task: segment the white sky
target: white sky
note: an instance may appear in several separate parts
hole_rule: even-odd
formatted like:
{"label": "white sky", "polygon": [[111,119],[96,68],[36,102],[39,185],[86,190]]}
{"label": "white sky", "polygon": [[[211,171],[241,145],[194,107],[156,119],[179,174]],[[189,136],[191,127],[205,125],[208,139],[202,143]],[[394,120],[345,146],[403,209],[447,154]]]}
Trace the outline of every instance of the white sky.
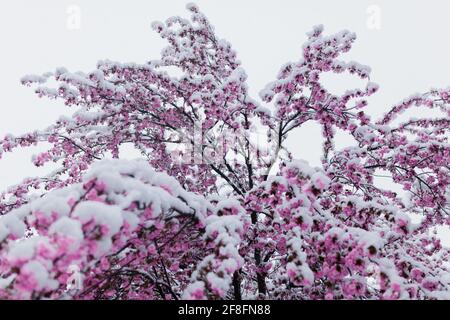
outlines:
{"label": "white sky", "polygon": [[[380,84],[381,90],[370,101],[369,114],[379,116],[395,103],[413,93],[426,91],[431,87],[445,87],[450,85],[449,77],[450,65],[448,32],[450,28],[450,1],[434,0],[423,1],[409,0],[347,0],[339,1],[271,0],[201,0],[196,2],[215,27],[217,34],[231,42],[246,70],[251,91],[255,97],[265,84],[273,80],[282,64],[299,59],[306,32],[315,24],[324,24],[326,33],[333,33],[345,28],[357,33],[358,39],[348,58],[372,66],[372,80]],[[174,0],[167,1],[131,0],[126,1],[110,0],[41,0],[37,1],[15,0],[1,3],[0,14],[0,87],[1,97],[0,136],[9,133],[18,134],[30,130],[43,128],[67,111],[61,103],[37,98],[32,89],[20,86],[19,79],[26,74],[40,74],[64,66],[73,71],[91,71],[100,59],[141,62],[157,58],[165,43],[150,28],[151,21],[164,19],[177,14],[187,16],[185,4],[190,1]],[[29,161],[36,148],[7,155],[0,162],[0,189],[20,181],[23,177],[41,174],[49,169],[35,169]],[[320,130],[312,125],[308,125],[293,134],[288,142],[295,155],[317,165],[321,148]],[[80,29],[72,30],[67,27],[69,7],[74,5],[81,9]],[[369,6],[380,8],[380,29],[370,29],[367,24]],[[343,90],[361,83],[330,77],[327,81],[333,90]]]}

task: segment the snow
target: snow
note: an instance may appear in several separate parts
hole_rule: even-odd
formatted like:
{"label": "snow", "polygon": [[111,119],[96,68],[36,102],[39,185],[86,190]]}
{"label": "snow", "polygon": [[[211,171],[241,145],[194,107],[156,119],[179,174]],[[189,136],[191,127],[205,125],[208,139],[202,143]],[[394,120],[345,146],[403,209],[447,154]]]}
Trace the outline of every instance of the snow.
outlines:
{"label": "snow", "polygon": [[130,225],[131,230],[133,230],[137,227],[139,223],[139,219],[136,215],[126,211],[123,211],[122,214],[123,219]]}
{"label": "snow", "polygon": [[157,31],[162,30],[160,31],[164,30],[164,24],[161,22],[159,21],[155,21],[151,23],[151,26],[153,30]]}
{"label": "snow", "polygon": [[371,127],[366,125],[362,125],[364,126],[360,126],[355,130],[354,134],[364,141],[370,142],[370,140],[375,138],[376,136],[373,131]]}
{"label": "snow", "polygon": [[91,122],[101,118],[107,113],[103,111],[93,112],[94,111],[89,111],[86,109],[80,109],[79,111],[75,112],[73,116],[79,119],[84,121]]}
{"label": "snow", "polygon": [[215,207],[215,212],[217,213],[225,209],[234,208],[235,208],[240,212],[238,213],[243,213],[245,212],[240,203],[238,200],[231,198],[227,199],[224,199],[218,202],[216,206]]}
{"label": "snow", "polygon": [[[83,180],[84,182],[51,192],[43,197],[12,211],[4,216],[0,217],[0,241],[5,240],[10,233],[18,237],[23,237],[26,227],[24,220],[35,223],[37,218],[34,213],[38,213],[48,218],[56,219],[48,228],[49,235],[58,234],[71,237],[76,241],[72,244],[71,250],[78,248],[84,238],[82,225],[92,221],[102,227],[103,236],[96,240],[96,250],[95,255],[99,257],[109,251],[112,246],[112,236],[118,233],[126,220],[132,231],[139,225],[140,220],[137,212],[127,211],[133,202],[138,202],[152,206],[154,217],[171,212],[174,208],[181,213],[192,214],[196,213],[201,221],[206,220],[206,212],[211,206],[209,202],[198,195],[192,194],[184,190],[175,179],[163,173],[159,173],[152,169],[146,161],[104,160],[95,164]],[[39,243],[43,242],[50,246],[50,238],[42,236],[34,236],[29,238],[11,242],[6,256],[13,261],[25,261],[33,258]],[[104,186],[104,190],[112,204],[103,202],[83,199],[73,208],[69,204],[83,197],[86,192],[83,186],[95,180]],[[227,216],[222,219],[225,223],[213,224],[210,228],[226,229],[235,236],[243,226],[232,216]],[[221,208],[240,205],[237,201],[228,201],[221,204]]]}
{"label": "snow", "polygon": [[272,113],[270,109],[259,104],[253,101],[252,103],[256,105],[255,112],[258,113],[262,114],[268,117],[272,116]]}
{"label": "snow", "polygon": [[[127,207],[134,201],[139,201],[147,204],[151,203],[153,211],[156,216],[172,208],[182,212],[195,212],[200,220],[204,222],[206,211],[210,206],[207,201],[200,196],[190,193],[183,189],[175,179],[164,173],[156,172],[145,160],[135,160],[131,161],[123,160],[104,160],[93,165],[89,173],[85,175],[85,182],[93,179],[97,179],[105,184],[107,192],[115,193],[116,195],[112,195],[117,204],[123,209]],[[129,193],[123,197],[122,192],[132,190],[134,191]]]}
{"label": "snow", "polygon": [[331,181],[331,179],[321,172],[316,172],[311,176],[311,180],[315,188],[316,188],[320,190],[325,190],[329,185]]}
{"label": "snow", "polygon": [[22,267],[21,272],[25,274],[31,274],[36,281],[37,285],[36,289],[39,290],[45,288],[49,279],[49,274],[47,270],[40,262],[36,261],[32,261],[28,262]]}
{"label": "snow", "polygon": [[75,210],[72,215],[74,217],[78,217],[83,224],[93,220],[97,223],[103,226],[107,226],[107,235],[112,236],[118,233],[123,223],[123,219],[122,214],[120,208],[114,206],[110,206],[106,204],[100,202],[92,201],[86,201],[78,204]]}
{"label": "snow", "polygon": [[198,6],[194,3],[192,2],[190,2],[186,4],[186,9],[193,12],[198,12],[199,10]]}
{"label": "snow", "polygon": [[359,243],[363,244],[366,249],[372,246],[379,250],[381,248],[385,245],[387,241],[383,238],[376,232],[372,231],[367,231],[363,229],[359,228],[349,228],[349,232],[350,230],[353,237],[354,235],[355,239],[357,239]]}
{"label": "snow", "polygon": [[96,258],[99,258],[104,255],[108,253],[112,246],[112,242],[111,238],[107,237],[103,237],[97,241],[96,242],[96,247],[95,252],[94,254]]}
{"label": "snow", "polygon": [[12,261],[24,260],[28,260],[32,258],[35,254],[36,248],[38,243],[44,243],[48,244],[48,239],[44,237],[40,236],[35,236],[30,238],[19,240],[10,244],[9,252],[7,253],[7,258]]}
{"label": "snow", "polygon": [[310,167],[307,161],[301,160],[295,160],[287,164],[287,168],[294,168],[298,170],[303,176],[308,177],[309,177],[315,173],[314,169]]}
{"label": "snow", "polygon": [[230,241],[235,244],[239,242],[239,231],[242,230],[243,226],[241,219],[237,216],[233,215],[225,216],[220,216],[212,215],[207,218],[207,224],[205,232],[205,237],[212,237],[217,231],[218,235],[219,233],[217,242],[223,241],[221,240],[225,236],[227,241]]}
{"label": "snow", "polygon": [[53,88],[44,87],[40,86],[41,87],[37,87],[35,91],[38,95],[45,95],[51,98],[55,98],[59,96],[59,93],[57,89]]}
{"label": "snow", "polygon": [[307,286],[308,285],[312,285],[314,282],[314,278],[315,280],[314,274],[307,264],[304,264],[300,266],[299,270],[306,281]]}
{"label": "snow", "polygon": [[[205,283],[201,281],[196,281],[192,283],[191,283],[184,292],[183,295],[183,299],[190,300],[199,299],[195,295],[196,292],[204,292],[205,288]],[[202,297],[205,298],[207,297]]]}
{"label": "snow", "polygon": [[77,198],[79,197],[79,192],[74,192],[75,187],[70,189],[56,190],[53,192],[46,195],[45,197],[37,199],[30,204],[30,209],[34,212],[38,211],[48,217],[50,217],[55,214],[59,216],[65,216],[69,215],[71,209],[67,201],[70,197]]}
{"label": "snow", "polygon": [[307,36],[310,37],[311,37],[315,35],[319,34],[323,32],[324,28],[323,24],[320,24],[313,26],[312,31],[306,33]]}
{"label": "snow", "polygon": [[26,229],[26,227],[23,221],[19,218],[17,214],[11,213],[0,217],[0,242],[2,241],[10,234],[14,235],[16,237],[22,237]]}
{"label": "snow", "polygon": [[45,83],[47,79],[46,78],[45,76],[33,75],[27,75],[23,77],[19,80],[23,83]]}
{"label": "snow", "polygon": [[221,293],[227,292],[229,287],[229,282],[223,278],[219,277],[219,276],[212,272],[209,272],[206,277],[211,286],[213,290],[217,290]]}
{"label": "snow", "polygon": [[81,85],[90,86],[95,86],[95,82],[86,78],[85,76],[81,74],[78,74],[66,72],[62,74],[61,74],[59,78],[64,81],[71,82]]}
{"label": "snow", "polygon": [[[367,90],[370,91],[377,90],[379,89],[379,85],[378,84],[373,82],[369,82],[367,85]],[[387,128],[389,128],[388,126]]]}
{"label": "snow", "polygon": [[68,236],[78,241],[81,241],[84,237],[81,224],[80,221],[72,219],[68,217],[62,217],[50,226],[49,230],[49,234],[59,234],[63,235]]}
{"label": "snow", "polygon": [[9,230],[4,224],[0,223],[0,242],[2,242],[9,234]]}

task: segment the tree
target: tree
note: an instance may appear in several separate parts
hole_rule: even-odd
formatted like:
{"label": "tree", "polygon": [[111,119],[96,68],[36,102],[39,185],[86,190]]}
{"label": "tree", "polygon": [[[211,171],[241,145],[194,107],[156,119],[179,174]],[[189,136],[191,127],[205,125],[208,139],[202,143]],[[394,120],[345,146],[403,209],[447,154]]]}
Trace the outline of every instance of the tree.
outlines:
{"label": "tree", "polygon": [[[369,98],[379,87],[369,79],[370,68],[359,63],[339,61],[340,55],[350,50],[356,36],[347,30],[326,37],[320,25],[308,33],[301,60],[283,66],[277,78],[261,92],[261,103],[248,95],[245,73],[229,43],[217,37],[207,19],[195,5],[190,4],[191,20],[173,16],[164,23],[154,23],[153,28],[170,44],[163,50],[161,59],[144,64],[125,64],[102,60],[92,73],[72,73],[64,69],[41,76],[24,76],[23,85],[37,85],[38,96],[61,100],[76,110],[72,117],[61,118],[48,128],[18,136],[7,135],[0,143],[2,153],[46,142],[52,147],[32,159],[36,167],[51,162],[60,164],[59,169],[46,177],[30,178],[2,193],[0,207],[0,298],[147,299],[348,299],[429,299],[450,298],[449,254],[433,230],[438,226],[450,224],[450,147],[448,142],[450,89],[434,89],[424,94],[412,96],[390,109],[382,119],[374,122],[363,110]],[[318,122],[323,132],[322,168],[312,168],[305,161],[295,160],[284,145],[288,134],[307,122]],[[328,72],[353,74],[367,82],[364,89],[350,89],[341,95],[331,94],[320,82],[321,75]],[[398,125],[393,121],[400,113],[412,107],[437,109],[445,113],[440,119],[413,119]],[[405,191],[407,198],[376,186],[374,180],[377,170],[385,170]],[[338,129],[354,137],[355,145],[338,150],[332,142]],[[131,145],[141,152],[142,160],[120,160],[122,145]],[[265,142],[255,141],[254,132],[264,132]],[[422,217],[420,223],[411,223],[411,214]],[[43,86],[49,81],[56,82],[56,87]]]}

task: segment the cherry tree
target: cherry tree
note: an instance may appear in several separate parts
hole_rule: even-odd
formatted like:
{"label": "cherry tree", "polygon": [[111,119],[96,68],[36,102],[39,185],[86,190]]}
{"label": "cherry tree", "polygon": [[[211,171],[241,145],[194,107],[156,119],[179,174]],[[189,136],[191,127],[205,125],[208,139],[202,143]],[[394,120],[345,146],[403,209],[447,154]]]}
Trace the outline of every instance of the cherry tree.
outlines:
{"label": "cherry tree", "polygon": [[[378,90],[378,85],[370,81],[370,68],[359,63],[340,60],[341,55],[350,50],[357,36],[349,31],[324,36],[322,25],[308,33],[300,60],[283,66],[276,79],[263,89],[258,100],[250,97],[244,72],[230,44],[216,35],[213,27],[195,5],[189,4],[191,19],[171,17],[165,23],[155,22],[152,27],[168,43],[160,59],[141,64],[101,61],[91,73],[73,73],[61,68],[41,76],[25,76],[21,83],[36,86],[37,96],[60,100],[75,110],[72,117],[62,117],[47,128],[18,136],[8,135],[0,141],[0,154],[35,145],[50,146],[32,159],[37,167],[53,162],[59,168],[47,176],[26,179],[0,195],[0,299],[433,299],[450,298],[449,251],[441,245],[435,227],[450,225],[450,146],[448,142],[450,89],[436,89],[409,97],[393,107],[380,120],[372,120],[364,110],[369,97]],[[322,129],[323,154],[320,168],[311,167],[304,161],[295,159],[285,145],[289,134],[307,122],[316,122]],[[326,73],[348,73],[365,81],[364,88],[350,88],[341,95],[330,93],[319,80]],[[413,107],[435,109],[443,115],[439,118],[421,118],[399,123],[395,121],[401,113]],[[381,169],[390,174],[394,183],[402,187],[404,196],[377,186],[373,179]],[[354,145],[339,149],[333,144],[338,131],[344,131],[354,139]],[[142,154],[142,160],[121,160],[122,146],[132,146]],[[262,133],[264,138],[255,139],[255,133]]]}

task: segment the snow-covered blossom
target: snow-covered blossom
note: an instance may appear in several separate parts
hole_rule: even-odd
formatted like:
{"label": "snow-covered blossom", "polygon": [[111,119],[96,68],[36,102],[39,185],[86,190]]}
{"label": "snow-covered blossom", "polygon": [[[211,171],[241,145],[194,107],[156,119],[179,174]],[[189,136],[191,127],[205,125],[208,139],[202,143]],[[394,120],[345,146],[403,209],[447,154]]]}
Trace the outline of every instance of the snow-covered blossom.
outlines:
{"label": "snow-covered blossom", "polygon": [[[282,65],[277,77],[260,92],[261,103],[251,98],[246,81],[247,76],[230,44],[217,36],[212,25],[196,5],[188,4],[191,20],[176,16],[151,26],[167,43],[159,59],[142,64],[100,61],[92,73],[71,72],[64,68],[39,76],[27,76],[22,79],[24,86],[36,85],[37,96],[61,100],[75,111],[72,117],[62,117],[49,127],[17,136],[9,135],[0,140],[0,154],[40,144],[51,146],[31,159],[37,167],[52,162],[59,168],[45,177],[28,178],[0,194],[0,298],[41,299],[354,299],[450,299],[449,249],[443,247],[435,231],[436,227],[450,225],[450,146],[448,142],[450,123],[450,87],[413,95],[389,109],[381,119],[372,120],[365,112],[369,97],[377,92],[379,87],[371,78],[371,68],[358,62],[340,60],[352,47],[357,35],[346,30],[327,36],[321,24],[309,32],[299,60]],[[308,122],[314,122],[322,128],[323,157],[320,169],[293,157],[285,142],[290,133]],[[322,76],[329,72],[356,76],[366,83],[362,88],[350,88],[342,94],[332,94],[321,82]],[[433,109],[441,112],[441,117],[412,119],[396,122],[402,113],[412,107]],[[382,171],[404,190],[404,195],[378,187],[373,180]],[[339,149],[333,144],[337,131],[343,131],[355,140],[353,145]],[[123,146],[132,146],[142,154],[142,160],[119,160]],[[72,289],[74,270],[79,274],[80,288]],[[258,129],[265,134],[257,143],[250,137]],[[415,223],[411,216],[420,217]]]}

